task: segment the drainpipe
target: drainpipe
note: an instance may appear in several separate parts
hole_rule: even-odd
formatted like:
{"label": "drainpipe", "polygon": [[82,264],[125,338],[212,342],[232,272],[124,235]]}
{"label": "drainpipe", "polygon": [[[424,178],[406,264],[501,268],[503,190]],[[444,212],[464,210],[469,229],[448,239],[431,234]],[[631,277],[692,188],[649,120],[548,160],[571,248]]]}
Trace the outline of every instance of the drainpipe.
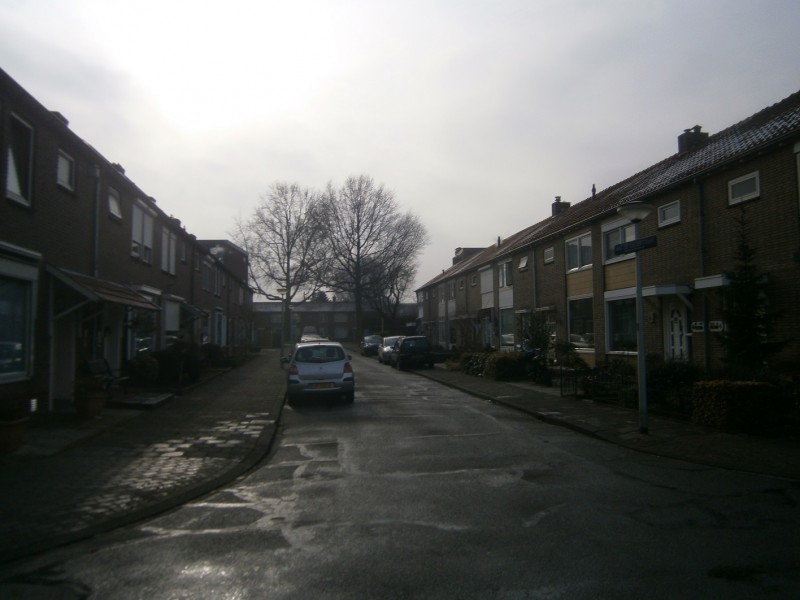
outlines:
{"label": "drainpipe", "polygon": [[99,232],[100,210],[100,165],[94,164],[91,169],[92,177],[94,178],[95,184],[93,203],[93,235],[92,258],[92,264],[91,268],[92,276],[96,278],[99,276],[99,268],[98,264],[99,258]]}
{"label": "drainpipe", "polygon": [[[705,253],[706,249],[704,231],[705,203],[704,187],[700,178],[696,178],[696,182],[698,190],[698,201],[699,207],[698,230],[699,256],[699,271],[700,277],[705,277]],[[703,336],[704,348],[703,363],[704,371],[708,372],[710,362],[709,331],[707,326],[703,328]],[[709,305],[708,295],[706,291],[703,294],[703,313],[704,323],[708,323]]]}

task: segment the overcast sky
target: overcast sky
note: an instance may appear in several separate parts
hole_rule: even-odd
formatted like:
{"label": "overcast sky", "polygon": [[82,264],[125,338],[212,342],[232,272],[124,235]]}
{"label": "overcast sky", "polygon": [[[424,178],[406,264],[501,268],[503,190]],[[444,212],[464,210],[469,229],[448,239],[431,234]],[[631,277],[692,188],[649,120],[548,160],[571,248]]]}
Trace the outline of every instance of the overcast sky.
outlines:
{"label": "overcast sky", "polygon": [[677,135],[696,124],[713,134],[800,90],[800,3],[796,0],[462,0],[266,0],[238,1],[0,0],[0,66],[49,109],[65,114],[73,130],[109,160],[123,165],[129,177],[200,239],[231,238],[236,217],[247,217],[275,180],[321,189],[330,181],[337,185],[350,175],[367,174],[393,191],[401,208],[417,215],[426,225],[432,241],[422,254],[417,287],[450,265],[455,247],[485,247],[548,216],[555,195],[574,203],[589,197],[593,183],[599,191],[677,152]]}

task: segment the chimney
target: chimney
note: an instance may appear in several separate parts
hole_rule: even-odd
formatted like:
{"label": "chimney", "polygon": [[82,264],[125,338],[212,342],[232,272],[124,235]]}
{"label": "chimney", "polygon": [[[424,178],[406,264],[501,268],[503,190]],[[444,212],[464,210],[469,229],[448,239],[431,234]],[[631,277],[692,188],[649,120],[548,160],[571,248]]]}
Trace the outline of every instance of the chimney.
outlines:
{"label": "chimney", "polygon": [[560,196],[556,196],[554,201],[552,205],[552,216],[556,216],[564,212],[570,207],[570,203],[566,202],[562,202]]}
{"label": "chimney", "polygon": [[692,128],[686,129],[682,134],[678,136],[678,151],[680,155],[697,149],[703,146],[709,137],[709,133],[701,131],[702,127],[700,125],[696,125]]}

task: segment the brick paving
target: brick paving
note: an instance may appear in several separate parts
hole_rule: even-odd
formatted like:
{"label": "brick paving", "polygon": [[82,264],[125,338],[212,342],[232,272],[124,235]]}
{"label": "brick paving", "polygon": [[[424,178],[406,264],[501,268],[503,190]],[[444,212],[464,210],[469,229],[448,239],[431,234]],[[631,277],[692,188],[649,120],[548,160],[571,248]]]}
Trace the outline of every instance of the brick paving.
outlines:
{"label": "brick paving", "polygon": [[0,561],[4,562],[86,537],[158,513],[209,491],[240,475],[266,455],[274,436],[284,401],[285,374],[279,367],[277,351],[263,351],[258,357],[156,407],[145,410],[107,408],[100,416],[86,423],[73,416],[63,416],[59,422],[30,428],[26,445],[15,453],[0,457]]}

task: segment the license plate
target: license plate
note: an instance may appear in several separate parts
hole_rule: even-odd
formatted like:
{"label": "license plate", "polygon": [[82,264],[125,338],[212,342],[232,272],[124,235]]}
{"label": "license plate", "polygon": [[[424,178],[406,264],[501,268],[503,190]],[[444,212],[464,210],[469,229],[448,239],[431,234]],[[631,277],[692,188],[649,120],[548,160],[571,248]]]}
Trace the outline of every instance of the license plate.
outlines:
{"label": "license plate", "polygon": [[311,385],[312,389],[328,389],[333,388],[333,384],[331,383],[315,383]]}

